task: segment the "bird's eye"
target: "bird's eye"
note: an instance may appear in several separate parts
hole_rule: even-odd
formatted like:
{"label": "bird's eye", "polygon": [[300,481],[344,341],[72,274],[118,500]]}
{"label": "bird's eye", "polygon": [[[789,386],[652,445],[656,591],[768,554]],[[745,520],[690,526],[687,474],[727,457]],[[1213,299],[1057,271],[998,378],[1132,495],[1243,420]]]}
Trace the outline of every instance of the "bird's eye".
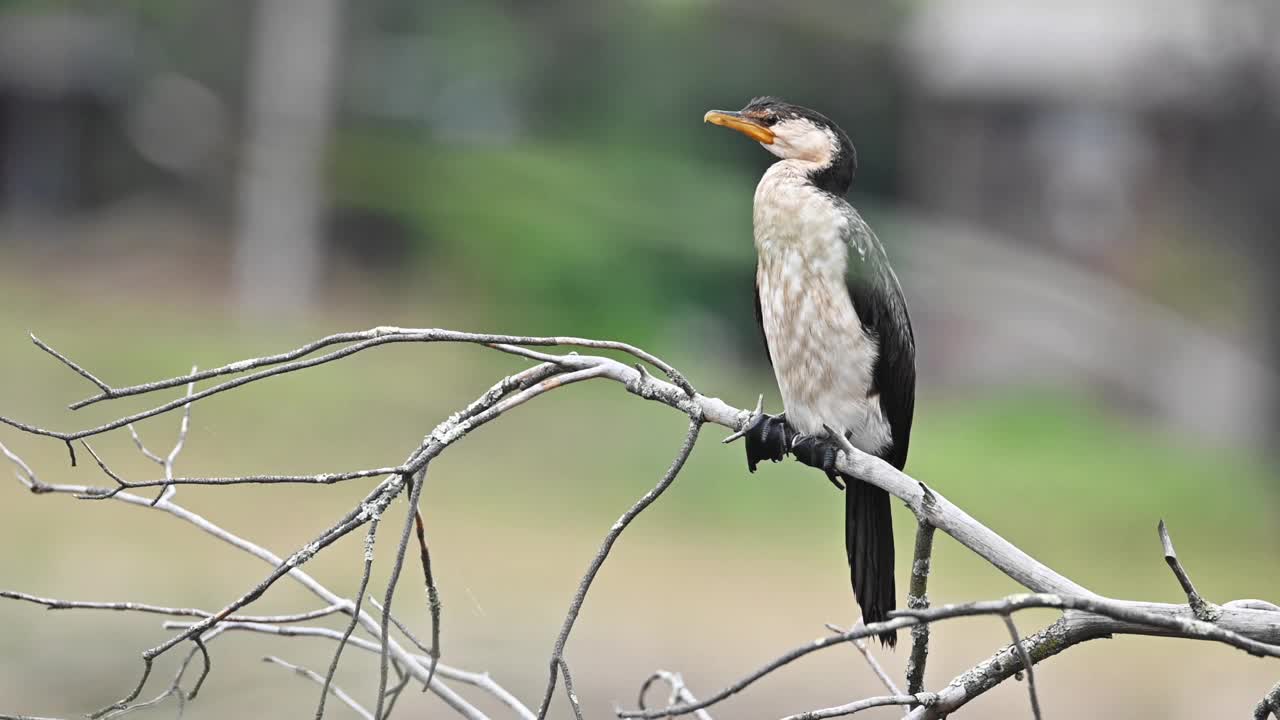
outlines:
{"label": "bird's eye", "polygon": [[771,127],[775,125],[778,121],[778,117],[773,113],[767,113],[760,118],[763,125],[767,127]]}

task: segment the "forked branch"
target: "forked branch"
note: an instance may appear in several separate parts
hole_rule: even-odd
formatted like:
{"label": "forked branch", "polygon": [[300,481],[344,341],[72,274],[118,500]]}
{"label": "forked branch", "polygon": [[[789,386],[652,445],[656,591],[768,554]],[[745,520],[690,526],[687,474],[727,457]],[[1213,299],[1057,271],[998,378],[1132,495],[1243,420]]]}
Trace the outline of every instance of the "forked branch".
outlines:
{"label": "forked branch", "polygon": [[[327,675],[308,674],[321,685],[320,716],[343,648],[349,645],[377,654],[380,666],[378,695],[371,704],[348,703],[360,713],[382,720],[411,681],[431,689],[455,712],[472,720],[487,717],[448,685],[457,681],[485,689],[522,720],[546,717],[559,677],[564,679],[572,713],[583,717],[564,650],[590,587],[620,535],[678,476],[705,422],[725,426],[736,439],[755,413],[700,393],[668,363],[630,344],[568,337],[532,337],[383,327],[333,335],[282,353],[243,360],[150,383],[114,387],[39,339],[36,345],[94,385],[98,392],[71,407],[185,386],[184,396],[97,426],[73,431],[50,430],[2,416],[0,423],[30,434],[62,440],[74,452],[73,443],[121,428],[128,429],[139,451],[162,467],[163,480],[125,480],[86,443],[85,447],[112,483],[105,488],[44,483],[23,460],[0,443],[0,452],[14,464],[19,481],[30,491],[121,502],[169,513],[273,566],[263,581],[216,611],[142,604],[54,600],[6,590],[0,596],[65,609],[101,609],[149,612],[196,619],[165,625],[178,633],[143,654],[144,672],[134,691],[96,716],[111,716],[176,695],[179,703],[194,695],[210,666],[207,644],[225,630],[236,629],[285,636],[318,635],[338,641]],[[465,435],[548,392],[591,379],[617,382],[633,395],[672,407],[691,419],[684,442],[663,478],[610,528],[574,594],[547,666],[550,677],[536,714],[486,677],[450,668],[439,661],[439,601],[418,506],[428,464]],[[1163,523],[1160,532],[1166,560],[1188,596],[1189,606],[1105,598],[1039,562],[922,483],[845,443],[836,469],[882,488],[905,502],[920,522],[908,607],[885,622],[855,628],[799,646],[705,700],[697,702],[677,676],[660,677],[673,687],[671,701],[662,709],[618,710],[619,717],[655,718],[695,713],[705,716],[706,709],[810,653],[891,630],[914,628],[908,691],[900,694],[889,679],[891,694],[791,716],[796,719],[837,717],[888,704],[910,705],[907,718],[938,718],[949,714],[1016,673],[1026,671],[1034,714],[1040,714],[1031,667],[1077,643],[1119,633],[1160,635],[1222,642],[1262,657],[1280,657],[1280,608],[1258,600],[1237,601],[1218,606],[1201,599],[1177,558]],[[387,343],[470,343],[519,357],[536,364],[499,381],[466,407],[442,421],[397,465],[321,475],[261,474],[236,477],[177,476],[173,465],[186,436],[191,408],[208,397],[272,377],[317,367]],[[379,478],[361,502],[285,560],[172,502],[179,485],[299,484],[316,485]],[[1008,625],[1012,643],[935,693],[922,692],[929,623],[973,615],[997,615]],[[995,601],[928,607],[927,588],[934,529],[942,531],[1032,592]],[[361,585],[353,600],[336,595],[299,567],[340,537],[369,524]],[[427,601],[432,614],[431,645],[422,645],[390,609],[412,529],[416,527]],[[384,596],[376,616],[361,608],[373,558],[374,529],[389,505],[407,489],[409,499]],[[323,609],[286,615],[254,616],[243,611],[285,576],[299,582],[326,603]],[[138,702],[155,658],[185,641],[194,645],[171,687],[151,701]],[[181,409],[184,415],[176,445],[166,456],[149,451],[131,423]],[[1018,635],[1011,614],[1029,607],[1056,608],[1064,613],[1057,623],[1023,638]],[[557,354],[544,350],[558,345],[621,352],[641,362],[633,366],[605,355]],[[291,624],[338,612],[351,617],[345,632]],[[201,675],[186,694],[180,690],[183,674],[198,653],[203,660]],[[411,653],[391,636],[393,625],[424,654]],[[155,499],[142,498],[133,491],[160,487]],[[664,381],[645,370],[645,363],[667,376]],[[1267,711],[1275,690],[1258,707]]]}

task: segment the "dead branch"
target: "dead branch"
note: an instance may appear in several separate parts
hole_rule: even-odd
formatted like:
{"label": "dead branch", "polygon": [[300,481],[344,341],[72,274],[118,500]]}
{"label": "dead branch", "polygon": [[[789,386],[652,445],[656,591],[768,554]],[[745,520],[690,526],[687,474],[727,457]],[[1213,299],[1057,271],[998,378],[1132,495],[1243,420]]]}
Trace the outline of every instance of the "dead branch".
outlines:
{"label": "dead branch", "polygon": [[1042,717],[1034,677],[1034,664],[1021,639],[1020,634],[1010,612],[1001,616],[1011,636],[1011,641],[1027,674],[1027,683],[1030,703],[1034,720],[1041,720]]}
{"label": "dead branch", "polygon": [[[911,609],[925,609],[929,607],[927,588],[932,559],[934,528],[925,519],[918,522],[907,605]],[[929,625],[922,624],[911,628],[912,645],[906,668],[907,692],[914,695],[923,691],[925,670],[929,651]]]}
{"label": "dead branch", "polygon": [[1161,519],[1158,525],[1158,533],[1160,537],[1165,559],[1187,596],[1189,605],[1193,614],[1197,619],[1208,622],[1214,622],[1221,616],[1222,610],[1218,606],[1204,600],[1196,590],[1188,574],[1179,560],[1165,522]]}
{"label": "dead branch", "polygon": [[1280,683],[1278,683],[1261,699],[1255,708],[1253,716],[1255,720],[1267,720],[1268,716],[1272,716],[1280,720]]}
{"label": "dead branch", "polygon": [[581,716],[576,697],[569,684],[568,666],[563,657],[564,649],[589,589],[617,539],[634,518],[655,501],[673,482],[691,453],[696,443],[703,420],[693,415],[684,441],[674,460],[658,484],[626,511],[610,529],[579,584],[553,649],[548,684],[537,717],[541,720],[546,717],[555,688],[558,672],[564,675],[569,699],[576,715]]}
{"label": "dead branch", "polygon": [[[658,670],[645,680],[640,689],[637,702],[639,708],[644,709],[646,704],[645,700],[651,686],[660,681],[668,685],[670,692],[667,702],[668,707],[682,703],[693,704],[698,702],[696,697],[688,690],[681,674],[662,670]],[[712,716],[705,709],[698,709],[693,714],[696,720],[713,720]]]}
{"label": "dead branch", "polygon": [[[872,671],[892,695],[903,695],[901,691],[874,656],[863,638],[855,638],[851,642],[863,657]],[[832,632],[841,635],[849,631],[829,623],[824,626]],[[856,623],[855,627],[863,622],[861,616]]]}
{"label": "dead branch", "polygon": [[783,720],[817,720],[852,715],[867,709],[895,705],[912,705],[921,703],[921,698],[916,695],[894,695],[868,698],[840,706],[818,710],[808,711],[788,716]]}
{"label": "dead branch", "polygon": [[278,665],[292,671],[301,676],[309,679],[322,685],[322,691],[325,695],[332,694],[366,720],[374,720],[374,715],[363,707],[340,688],[330,682],[331,676],[321,676],[313,671],[301,666],[294,665],[274,656],[265,656],[262,661]]}
{"label": "dead branch", "polygon": [[[321,679],[321,691],[315,718],[323,717],[326,698],[332,688],[336,697],[343,699],[343,695],[332,687],[341,656],[357,624],[362,603],[372,570],[377,529],[380,523],[380,516],[373,516],[370,521],[364,544],[364,555],[363,568],[358,589],[355,595],[355,607],[335,650],[326,674]],[[353,701],[344,700],[347,704],[357,708]],[[360,708],[360,712],[367,712]]]}
{"label": "dead branch", "polygon": [[[142,604],[51,600],[10,591],[0,595],[53,608],[130,610],[199,618],[193,622],[164,624],[179,633],[144,653],[141,681],[127,697],[94,715],[104,717],[135,709],[156,657],[184,641],[195,644],[171,687],[147,705],[171,696],[193,698],[210,667],[207,643],[227,628],[286,636],[317,635],[338,641],[329,676],[315,676],[329,689],[341,650],[347,644],[379,654],[380,676],[377,707],[370,715],[381,720],[409,681],[423,683],[464,718],[486,717],[444,682],[470,682],[492,694],[524,720],[546,717],[558,676],[563,676],[573,714],[583,717],[563,652],[588,590],[622,531],[670,485],[683,467],[704,421],[728,427],[734,440],[755,414],[697,392],[675,368],[645,351],[623,343],[563,337],[530,337],[384,327],[333,335],[283,353],[245,360],[156,382],[114,387],[33,336],[36,345],[94,385],[99,393],[71,405],[73,409],[105,400],[137,396],[185,385],[185,396],[97,426],[74,431],[56,431],[0,416],[0,423],[26,433],[64,441],[75,464],[74,442],[127,427],[139,451],[162,467],[164,480],[129,481],[120,477],[86,443],[85,447],[115,487],[105,488],[44,483],[18,456],[0,444],[0,452],[15,465],[19,482],[35,494],[60,493],[149,507],[169,513],[273,566],[264,580],[216,612]],[[551,654],[547,687],[536,715],[496,685],[442,665],[438,658],[439,608],[418,508],[428,464],[464,435],[543,394],[579,382],[598,379],[620,383],[633,395],[672,407],[691,418],[685,442],[662,480],[613,525],[579,584]],[[835,717],[886,704],[911,705],[908,718],[937,718],[949,714],[1016,673],[1025,670],[1036,716],[1039,712],[1031,666],[1075,644],[1115,634],[1148,634],[1223,642],[1261,657],[1280,657],[1280,609],[1265,601],[1243,600],[1216,606],[1202,600],[1178,560],[1164,526],[1160,528],[1166,559],[1188,596],[1189,606],[1110,599],[1097,594],[1040,563],[928,487],[845,442],[836,469],[883,488],[906,503],[920,522],[909,607],[885,622],[855,628],[792,650],[701,703],[673,686],[673,702],[662,710],[617,711],[620,717],[663,717],[700,712],[807,654],[890,630],[913,627],[912,671],[906,692],[803,713],[793,718]],[[205,398],[275,376],[306,370],[386,343],[473,343],[538,363],[500,381],[462,410],[441,422],[399,465],[323,475],[259,475],[236,477],[176,477],[172,466],[185,441],[191,407]],[[260,483],[328,484],[381,476],[361,503],[284,560],[172,502],[174,490],[181,484],[225,485]],[[371,527],[362,586],[354,601],[338,597],[299,568],[340,536],[374,522],[407,487],[410,503],[378,618],[360,608],[373,556]],[[931,622],[973,615],[1000,615],[1009,626],[1013,642],[936,693],[919,693],[929,643],[924,628]],[[928,608],[926,583],[934,528],[943,531],[1032,592],[995,601]],[[389,610],[406,550],[411,523],[417,525],[432,622],[432,644],[425,648]],[[301,583],[328,605],[322,611],[262,617],[238,614],[284,576]],[[181,408],[185,414],[174,449],[164,457],[148,450],[131,424]],[[1065,613],[1056,623],[1025,638],[1018,636],[1010,614],[1028,607],[1057,608]],[[529,347],[571,346],[623,352],[663,372],[671,381],[655,378],[640,363],[633,367],[611,357],[543,352]],[[333,612],[351,616],[346,632],[286,624]],[[205,663],[189,693],[179,690],[184,671],[198,652]],[[389,636],[392,624],[426,654],[411,654]],[[128,491],[147,487],[163,488],[152,501]],[[394,669],[400,680],[388,691],[388,670]],[[221,381],[197,391],[196,384],[213,378]],[[354,636],[357,627],[373,639]]]}

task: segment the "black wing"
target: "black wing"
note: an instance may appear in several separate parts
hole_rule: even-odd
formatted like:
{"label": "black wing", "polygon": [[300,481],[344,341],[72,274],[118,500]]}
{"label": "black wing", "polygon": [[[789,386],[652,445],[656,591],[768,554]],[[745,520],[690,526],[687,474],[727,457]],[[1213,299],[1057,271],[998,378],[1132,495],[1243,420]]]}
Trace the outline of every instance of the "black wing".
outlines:
{"label": "black wing", "polygon": [[914,337],[903,292],[879,240],[854,209],[845,204],[848,219],[849,265],[848,287],[851,300],[862,325],[877,341],[879,352],[874,368],[869,397],[878,396],[882,411],[890,426],[892,442],[878,454],[897,469],[902,469],[906,462],[914,411],[916,378]]}

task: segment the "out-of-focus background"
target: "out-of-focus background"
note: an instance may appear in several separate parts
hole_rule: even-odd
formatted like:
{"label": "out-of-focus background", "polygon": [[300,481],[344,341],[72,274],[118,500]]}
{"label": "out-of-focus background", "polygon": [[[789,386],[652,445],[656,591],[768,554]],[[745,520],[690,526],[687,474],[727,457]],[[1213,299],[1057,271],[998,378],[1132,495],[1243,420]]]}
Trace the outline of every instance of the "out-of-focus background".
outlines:
{"label": "out-of-focus background", "polygon": [[[134,383],[286,348],[326,333],[383,324],[612,337],[640,344],[680,366],[697,386],[741,406],[779,400],[752,322],[750,208],[755,179],[772,158],[741,136],[701,124],[702,113],[770,93],[822,110],[852,134],[861,159],[851,198],[886,241],[910,300],[920,352],[918,417],[908,470],[1053,567],[1105,595],[1178,602],[1181,594],[1161,559],[1154,526],[1165,517],[1199,588],[1211,599],[1280,598],[1274,444],[1280,439],[1280,249],[1276,167],[1280,152],[1280,7],[1266,0],[977,0],[870,2],[391,0],[119,0],[113,3],[0,0],[0,413],[67,430],[147,406],[139,400],[69,414],[64,406],[93,389],[28,343],[31,330],[115,384]],[[823,478],[789,462],[747,475],[739,446],[721,447],[711,430],[676,486],[626,533],[591,594],[567,653],[589,717],[608,717],[655,667],[679,671],[704,696],[788,648],[856,619],[843,562],[841,504]],[[424,504],[444,600],[444,660],[492,675],[531,704],[537,702],[554,633],[600,535],[666,468],[685,423],[610,387],[582,385],[539,400],[467,438],[433,466]],[[179,473],[316,472],[396,463],[440,419],[521,363],[477,349],[401,345],[199,403]],[[266,568],[156,512],[23,493],[15,481],[2,497],[0,585],[50,596],[219,607],[262,577]],[[1277,677],[1277,666],[1218,646],[1126,637],[1077,647],[1038,670],[1042,702],[1052,717],[1242,717]],[[154,617],[60,613],[0,603],[0,712],[71,716],[111,701],[136,681],[138,653],[166,636]],[[267,652],[322,668],[332,647],[322,641],[225,636],[214,645],[214,673],[187,717],[298,717],[311,713],[317,687],[256,659]],[[178,500],[285,555],[330,523],[368,488],[358,482],[333,487],[180,489]],[[793,665],[723,706],[716,717],[768,718],[879,693],[856,651],[836,648]],[[935,603],[997,597],[1017,588],[946,538],[939,538],[931,594]],[[927,685],[935,689],[1006,641],[1000,622],[974,618],[938,627]],[[49,481],[107,483],[94,467],[69,468],[60,443],[0,432]],[[338,592],[354,592],[362,546],[350,538],[318,558],[314,570]],[[1027,717],[1024,687],[1012,682],[965,710],[974,717]],[[338,681],[366,702],[376,686],[374,663],[350,650]],[[154,476],[125,436],[101,439],[98,449],[131,478]],[[260,604],[262,612],[309,609],[315,601],[283,583]],[[410,571],[397,606],[425,632],[425,602]],[[177,418],[164,416],[138,428],[153,448],[172,442]],[[443,717],[439,701],[413,693],[403,713]],[[913,521],[897,512],[902,587]],[[905,651],[879,656],[899,676]]]}

